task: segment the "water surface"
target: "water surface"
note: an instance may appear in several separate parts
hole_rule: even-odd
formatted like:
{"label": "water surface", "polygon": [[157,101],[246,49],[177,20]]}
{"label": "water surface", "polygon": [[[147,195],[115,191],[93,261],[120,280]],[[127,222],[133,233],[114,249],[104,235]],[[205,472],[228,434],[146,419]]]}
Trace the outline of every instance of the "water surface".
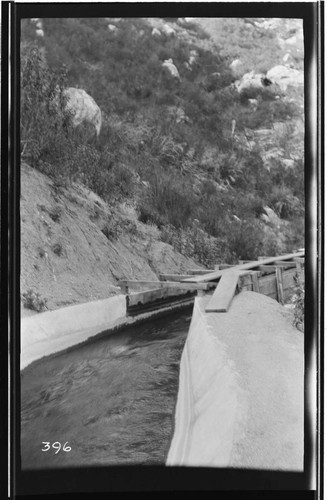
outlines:
{"label": "water surface", "polygon": [[[129,327],[120,332],[99,338],[90,343],[73,349],[62,354],[38,360],[21,372],[21,453],[23,469],[98,465],[127,465],[138,464],[165,465],[174,427],[174,413],[177,396],[180,358],[190,324],[192,309],[188,309],[184,314],[178,313],[141,325]],[[41,448],[48,448],[42,442],[59,442],[71,447],[71,452],[51,450],[42,452]]]}

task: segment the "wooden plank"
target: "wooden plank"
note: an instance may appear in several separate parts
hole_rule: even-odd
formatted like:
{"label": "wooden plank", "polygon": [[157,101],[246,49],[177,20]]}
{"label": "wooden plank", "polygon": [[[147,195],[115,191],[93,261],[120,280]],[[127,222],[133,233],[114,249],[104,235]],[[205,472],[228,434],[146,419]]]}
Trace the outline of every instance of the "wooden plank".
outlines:
{"label": "wooden plank", "polygon": [[235,267],[235,264],[220,264],[219,267],[220,270],[223,270],[233,268]]}
{"label": "wooden plank", "polygon": [[246,270],[236,271],[239,275],[240,276],[251,276],[252,274],[261,275],[261,272],[255,269],[256,270]]}
{"label": "wooden plank", "polygon": [[158,288],[164,288],[166,287],[177,288],[185,290],[196,290],[200,289],[204,290],[208,290],[215,287],[217,285],[214,283],[186,283],[185,281],[179,282],[157,281],[146,281],[126,280],[122,280],[117,283],[121,287],[140,287],[148,286]]}
{"label": "wooden plank", "polygon": [[206,312],[227,312],[231,302],[234,296],[237,286],[239,277],[238,273],[233,271],[229,271],[222,276],[218,285],[211,299],[205,309]]}
{"label": "wooden plank", "polygon": [[[231,269],[236,270],[234,271],[253,269],[261,265],[271,264],[277,261],[283,261],[294,258],[299,257],[303,257],[303,252],[301,252],[297,254],[289,254],[278,257],[271,257],[265,260],[260,260],[238,265],[237,265]],[[216,271],[207,273],[201,276],[195,277],[191,277],[182,281],[185,282],[192,282],[197,283],[211,281],[216,279],[220,277],[225,273],[231,270],[218,270]]]}
{"label": "wooden plank", "polygon": [[305,262],[305,258],[301,257],[296,257],[292,259],[292,260],[296,262],[300,262],[302,264],[306,263]]}
{"label": "wooden plank", "polygon": [[276,267],[275,265],[261,265],[256,268],[257,269],[261,271],[261,272],[270,273],[275,273]]}
{"label": "wooden plank", "polygon": [[170,274],[161,274],[159,275],[160,281],[180,281],[189,277],[189,275],[185,274],[186,275]]}
{"label": "wooden plank", "polygon": [[187,272],[187,275],[202,275],[210,273],[208,272],[213,272],[216,270],[214,269],[189,269],[185,272]]}
{"label": "wooden plank", "polygon": [[292,261],[277,261],[274,263],[276,266],[285,267],[291,267],[289,268],[294,267],[295,269],[296,265],[296,262]]}
{"label": "wooden plank", "polygon": [[177,297],[181,296],[182,297],[186,295],[188,291],[169,288],[157,288],[155,289],[129,294],[128,299],[128,306],[133,307],[137,305],[142,305],[162,299]]}

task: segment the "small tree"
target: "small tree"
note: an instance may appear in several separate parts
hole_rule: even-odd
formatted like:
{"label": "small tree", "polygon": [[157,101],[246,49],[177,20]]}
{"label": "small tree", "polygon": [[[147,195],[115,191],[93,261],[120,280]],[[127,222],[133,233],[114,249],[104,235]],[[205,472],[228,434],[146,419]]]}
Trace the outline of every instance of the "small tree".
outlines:
{"label": "small tree", "polygon": [[65,72],[54,73],[49,69],[41,52],[37,46],[32,44],[27,44],[21,46],[21,116],[20,127],[22,151],[22,156],[29,159],[35,167],[40,167],[41,160],[54,164],[59,163],[65,153],[71,151],[69,132],[71,128],[71,122],[69,113],[65,111],[66,99],[63,92],[66,76]]}

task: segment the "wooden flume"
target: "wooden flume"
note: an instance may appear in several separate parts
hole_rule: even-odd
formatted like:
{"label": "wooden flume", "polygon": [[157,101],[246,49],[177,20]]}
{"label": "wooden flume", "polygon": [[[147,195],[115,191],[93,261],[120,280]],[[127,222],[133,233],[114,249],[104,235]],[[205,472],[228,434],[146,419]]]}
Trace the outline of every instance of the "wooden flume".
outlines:
{"label": "wooden flume", "polygon": [[[282,304],[294,294],[294,276],[303,274],[304,260],[304,250],[275,257],[264,257],[254,261],[241,261],[236,265],[219,264],[212,270],[189,269],[185,274],[160,274],[160,281],[123,280],[119,282],[122,292],[126,294],[127,314],[135,314],[176,304],[190,304],[196,294],[205,295],[214,291],[205,308],[208,313],[215,312],[219,313],[227,312],[235,294],[243,289],[265,294],[277,300]],[[138,292],[130,293],[130,289],[136,289]],[[138,290],[143,287],[143,291]]]}

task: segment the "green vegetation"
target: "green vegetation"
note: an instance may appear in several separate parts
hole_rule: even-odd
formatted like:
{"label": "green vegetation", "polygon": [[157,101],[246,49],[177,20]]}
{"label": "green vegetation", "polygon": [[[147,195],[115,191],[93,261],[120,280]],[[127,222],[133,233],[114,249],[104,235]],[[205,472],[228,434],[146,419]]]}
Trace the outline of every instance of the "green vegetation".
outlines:
{"label": "green vegetation", "polygon": [[294,306],[294,316],[293,325],[297,327],[299,330],[303,331],[304,327],[304,309],[305,305],[304,301],[305,293],[304,289],[304,285],[301,281],[298,276],[295,276],[294,279],[296,287],[295,290],[295,294],[292,301]]}
{"label": "green vegetation", "polygon": [[[156,225],[161,231],[162,240],[170,243],[180,252],[210,266],[220,261],[232,263],[240,259],[252,259],[260,255],[292,250],[303,245],[303,210],[304,204],[303,163],[298,160],[293,168],[287,168],[277,159],[270,172],[264,167],[261,150],[248,148],[231,137],[231,123],[235,118],[238,130],[265,128],[296,114],[296,108],[283,101],[260,100],[257,111],[250,112],[230,85],[233,79],[223,50],[215,53],[176,37],[157,39],[151,35],[152,28],[142,19],[122,19],[114,32],[109,31],[105,19],[43,19],[45,38],[37,40],[29,20],[22,21],[21,70],[21,128],[22,156],[35,168],[52,177],[58,186],[74,181],[82,183],[102,197],[110,205],[124,200],[133,202],[142,222]],[[72,127],[71,118],[66,112],[62,89],[70,86],[83,88],[93,97],[102,110],[103,124],[99,138],[91,138],[86,129]],[[278,233],[266,230],[260,218],[264,205],[272,208],[281,219],[288,223],[286,241],[281,243]],[[171,57],[180,72],[181,82],[177,82],[166,74],[160,64]],[[122,230],[111,220],[102,230],[108,239],[116,239]],[[184,66],[194,48],[198,56],[191,69]],[[239,46],[244,50],[249,50],[242,41],[246,35],[239,31]],[[187,120],[177,120],[178,110],[182,110]],[[262,40],[249,40],[261,50]],[[285,137],[280,137],[280,147],[287,145]],[[53,214],[55,221],[61,217],[59,212]],[[189,26],[190,31],[195,34],[195,26]]]}
{"label": "green vegetation", "polygon": [[45,298],[41,298],[40,294],[36,292],[31,289],[29,289],[24,293],[22,295],[22,300],[25,308],[26,308],[37,311],[37,312],[41,312],[47,309],[47,299]]}

